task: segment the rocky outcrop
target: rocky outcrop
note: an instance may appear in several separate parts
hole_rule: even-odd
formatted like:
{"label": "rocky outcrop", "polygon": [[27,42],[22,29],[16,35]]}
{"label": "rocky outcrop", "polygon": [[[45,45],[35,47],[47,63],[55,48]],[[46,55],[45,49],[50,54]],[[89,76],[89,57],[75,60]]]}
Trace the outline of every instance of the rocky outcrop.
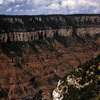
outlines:
{"label": "rocky outcrop", "polygon": [[44,39],[48,37],[57,37],[58,35],[65,36],[72,36],[76,34],[77,35],[82,36],[86,36],[84,35],[88,34],[93,37],[95,35],[100,33],[100,27],[96,27],[84,28],[75,28],[71,27],[66,29],[62,29],[48,30],[42,30],[31,32],[17,32],[11,33],[5,34],[7,33],[3,34],[0,34],[0,43],[4,43],[12,41],[23,41],[27,42],[28,41],[32,41],[42,39]]}
{"label": "rocky outcrop", "polygon": [[10,33],[6,34],[6,33],[4,34],[0,34],[0,42],[3,43],[14,41],[23,41],[27,42],[28,41],[32,41],[42,39],[44,39],[48,37],[57,37],[58,35],[67,36],[71,36],[72,32],[72,28],[67,28],[69,29],[62,29],[48,30],[42,30],[31,32],[18,32]]}
{"label": "rocky outcrop", "polygon": [[[80,80],[80,77],[76,78],[75,79],[74,75],[72,76],[68,75],[70,76],[67,76],[66,81],[67,85],[63,85],[65,84],[64,81],[59,80],[57,87],[57,89],[54,89],[53,94],[52,92],[53,100],[63,100],[64,97],[63,94],[66,93],[67,95],[68,91],[68,86],[72,86],[78,89],[84,88],[86,85],[89,85],[89,82],[84,84],[83,85],[79,84],[79,81],[83,79],[81,78]],[[64,90],[65,88],[65,91]]]}
{"label": "rocky outcrop", "polygon": [[[74,71],[70,73],[65,76],[60,80],[59,81],[57,85],[57,88],[52,92],[53,100],[68,100],[66,99],[71,100],[73,97],[76,100],[78,98],[80,99],[78,100],[83,100],[81,99],[85,97],[83,97],[84,92],[86,96],[87,95],[88,96],[84,99],[89,98],[93,99],[91,100],[96,100],[97,97],[97,99],[98,100],[98,98],[100,98],[99,96],[95,96],[98,95],[100,95],[100,89],[97,87],[100,87],[100,74],[99,76],[100,68],[99,70],[100,62],[99,63],[100,59],[99,60],[100,55],[99,54],[98,57],[88,62],[88,60],[85,64],[78,66],[79,67],[74,70]],[[72,96],[73,94],[74,96],[74,97]],[[79,93],[76,93],[77,92]]]}

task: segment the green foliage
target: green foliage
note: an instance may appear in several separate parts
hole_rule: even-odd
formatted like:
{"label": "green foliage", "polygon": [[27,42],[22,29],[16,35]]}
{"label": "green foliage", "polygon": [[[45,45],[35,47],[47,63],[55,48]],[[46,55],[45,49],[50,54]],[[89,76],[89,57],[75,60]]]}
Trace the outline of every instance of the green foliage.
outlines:
{"label": "green foliage", "polygon": [[55,38],[49,37],[47,37],[46,39],[50,44],[48,47],[48,49],[52,52],[56,49],[53,47],[54,39]]}
{"label": "green foliage", "polygon": [[38,81],[39,82],[33,82],[32,85],[36,90],[39,86],[42,86],[42,83]]}
{"label": "green foliage", "polygon": [[97,70],[98,63],[100,62],[100,54],[95,58],[85,62],[83,65],[78,66],[78,68],[81,68],[85,70],[83,71],[86,71],[90,69],[90,66],[95,65],[97,66],[93,69],[95,69],[95,74],[100,72],[98,71],[100,70]]}
{"label": "green foliage", "polygon": [[[0,32],[3,33],[7,33],[17,31],[17,32],[20,31],[25,30],[30,32],[36,30],[40,30],[52,28],[53,29],[66,28],[66,24],[69,28],[69,26],[80,27],[90,27],[94,25],[95,27],[95,25],[99,25],[100,23],[100,22],[97,21],[97,18],[94,19],[94,21],[86,20],[88,21],[84,20],[81,20],[82,17],[85,16],[83,17],[88,16],[96,16],[100,17],[100,15],[96,14],[98,15],[94,14],[96,15],[88,14],[90,15],[86,14],[77,14],[73,15],[36,15],[38,16],[34,15],[35,16],[29,15],[31,16],[27,15],[20,15],[22,16],[16,15],[0,15]],[[9,20],[2,20],[4,19],[8,18],[6,19],[11,18],[13,19],[13,23],[8,21]],[[18,20],[16,22],[15,18],[18,19],[20,19],[23,21],[21,22]],[[77,22],[75,18],[76,17],[78,17],[79,18]],[[41,22],[39,19],[38,21],[39,17],[41,17]]]}
{"label": "green foliage", "polygon": [[78,36],[76,33],[75,35],[77,42],[78,42],[84,45],[85,42],[86,44],[85,40],[82,36]]}
{"label": "green foliage", "polygon": [[95,88],[95,84],[88,84],[90,85],[86,86],[85,87],[80,89],[80,90],[76,88],[74,88],[71,86],[70,85],[68,92],[69,90],[69,96],[68,94],[64,94],[64,99],[62,100],[90,100],[90,99],[95,97],[96,96],[92,93],[94,92],[90,92],[94,89],[97,90],[99,90]]}
{"label": "green foliage", "polygon": [[16,93],[22,95],[23,94],[23,90],[20,88],[16,88],[15,94]]}
{"label": "green foliage", "polygon": [[13,51],[17,54],[15,55],[22,56],[23,48],[21,47],[26,46],[26,42],[14,41],[13,42],[7,43],[2,43],[1,46],[2,51],[8,56],[11,57],[10,52],[11,51]]}
{"label": "green foliage", "polygon": [[62,78],[57,75],[55,74],[54,73],[53,80],[58,82],[60,78],[61,79]]}
{"label": "green foliage", "polygon": [[79,84],[83,85],[84,83],[85,85],[85,81],[84,80],[80,80]]}
{"label": "green foliage", "polygon": [[47,46],[47,44],[45,40],[41,39],[40,40],[36,40],[35,43],[40,46],[41,44]]}
{"label": "green foliage", "polygon": [[25,70],[24,69],[24,74],[27,74],[32,77],[33,76],[29,71]]}
{"label": "green foliage", "polygon": [[25,92],[27,92],[27,88],[25,86],[24,88]]}
{"label": "green foliage", "polygon": [[71,43],[74,42],[73,38],[71,37],[62,36],[58,35],[60,36],[55,37],[56,40],[61,43],[66,47],[70,46]]}
{"label": "green foliage", "polygon": [[0,91],[1,89],[0,94],[0,99],[3,98],[7,98],[8,96],[8,94],[9,90],[7,89],[3,89],[0,85]]}
{"label": "green foliage", "polygon": [[63,81],[65,82],[67,77],[69,74],[68,73],[60,80]]}
{"label": "green foliage", "polygon": [[48,80],[47,80],[50,85],[52,85],[53,79],[52,78],[48,78]]}
{"label": "green foliage", "polygon": [[100,79],[98,79],[96,81],[98,86],[99,84],[100,86]]}
{"label": "green foliage", "polygon": [[96,41],[100,36],[100,34],[95,34],[94,37],[94,41]]}
{"label": "green foliage", "polygon": [[58,82],[60,78],[61,80],[61,77],[57,76],[59,75],[54,74],[53,78],[48,78],[48,80],[47,80],[50,85],[52,85],[53,81],[54,81]]}
{"label": "green foliage", "polygon": [[52,42],[54,42],[54,38],[50,37],[47,37],[46,39],[52,46]]}
{"label": "green foliage", "polygon": [[92,37],[88,34],[86,34],[86,38],[88,39],[92,39]]}
{"label": "green foliage", "polygon": [[18,63],[17,66],[18,68],[23,69],[22,65]]}
{"label": "green foliage", "polygon": [[[82,80],[79,81],[79,84],[84,85],[86,83],[91,81],[92,79],[93,81],[92,83],[88,83],[90,84],[85,86],[85,87],[78,89],[72,86],[67,86],[69,87],[68,89],[68,93],[65,93],[64,96],[63,100],[89,100],[93,99],[98,95],[100,88],[97,87],[100,85],[100,79],[97,79],[99,78],[95,76],[98,75],[99,75],[100,72],[99,72],[98,68],[100,60],[100,55],[98,55],[95,59],[91,59],[91,60],[86,62],[82,65],[81,65],[77,67],[82,69],[78,71],[80,72],[74,72],[72,73],[71,71],[70,75],[73,75],[74,73],[75,77],[77,77],[75,76],[80,77],[81,75],[82,79]],[[63,77],[62,81],[65,81],[66,83],[66,79],[68,75],[67,73],[65,77]],[[91,66],[94,65],[96,66],[91,69],[90,70],[90,66]],[[91,71],[87,74],[86,75],[86,71]],[[90,75],[91,72],[95,73]]]}
{"label": "green foliage", "polygon": [[38,51],[35,46],[35,41],[31,41],[33,42],[28,42],[28,43],[33,50],[38,53]]}
{"label": "green foliage", "polygon": [[36,45],[40,45],[39,46],[43,44],[44,45],[48,48],[49,48],[47,44],[44,40],[35,40],[37,41],[25,42],[19,41],[15,41],[8,43],[2,43],[0,48],[1,48],[2,51],[9,57],[13,57],[10,53],[10,51],[13,51],[17,54],[14,56],[20,56],[21,58],[28,45],[37,53],[38,53],[40,52],[36,49]]}
{"label": "green foliage", "polygon": [[98,95],[97,96],[98,100],[100,100],[100,94]]}
{"label": "green foliage", "polygon": [[47,43],[43,40],[39,39],[41,40],[37,40],[29,42],[28,43],[31,47],[36,53],[40,53],[39,52],[36,48],[35,45],[39,45],[40,49],[41,47],[41,45],[46,45],[44,46],[48,47]]}

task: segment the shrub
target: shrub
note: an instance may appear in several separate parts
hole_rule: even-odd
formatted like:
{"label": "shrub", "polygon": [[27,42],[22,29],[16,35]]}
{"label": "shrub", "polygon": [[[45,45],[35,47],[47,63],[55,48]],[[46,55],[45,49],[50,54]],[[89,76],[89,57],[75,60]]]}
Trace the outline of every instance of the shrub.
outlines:
{"label": "shrub", "polygon": [[48,80],[47,80],[50,85],[52,85],[53,79],[52,78],[48,78]]}
{"label": "shrub", "polygon": [[58,82],[60,78],[61,79],[62,78],[57,75],[55,74],[54,73],[53,80]]}
{"label": "shrub", "polygon": [[4,97],[5,98],[9,97],[8,96],[9,89],[8,91],[8,89],[4,89],[0,86],[1,91],[0,92],[0,99]]}
{"label": "shrub", "polygon": [[32,84],[35,89],[36,89],[40,86],[42,86],[42,83],[40,82],[35,82]]}
{"label": "shrub", "polygon": [[6,43],[2,43],[1,46],[2,51],[8,56],[11,57],[10,52],[11,51],[13,51],[17,54],[15,55],[22,56],[23,48],[22,49],[23,45],[26,46],[26,42],[16,41],[12,41],[14,42]]}

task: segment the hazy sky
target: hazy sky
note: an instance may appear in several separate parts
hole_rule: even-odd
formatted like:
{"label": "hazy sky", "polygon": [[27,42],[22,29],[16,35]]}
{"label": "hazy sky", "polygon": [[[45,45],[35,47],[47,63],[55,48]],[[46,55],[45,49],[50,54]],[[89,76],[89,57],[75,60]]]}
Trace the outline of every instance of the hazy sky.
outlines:
{"label": "hazy sky", "polygon": [[99,14],[100,12],[100,0],[0,0],[0,14],[19,15],[32,15],[47,14],[72,14],[81,13],[85,14],[86,13],[90,14],[97,13]]}

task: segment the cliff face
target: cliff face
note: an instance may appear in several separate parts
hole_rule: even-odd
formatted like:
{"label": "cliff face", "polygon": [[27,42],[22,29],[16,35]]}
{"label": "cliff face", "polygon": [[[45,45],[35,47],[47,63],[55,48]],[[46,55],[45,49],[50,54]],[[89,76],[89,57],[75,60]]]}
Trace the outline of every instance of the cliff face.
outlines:
{"label": "cliff face", "polygon": [[42,30],[31,32],[17,32],[5,34],[0,34],[0,42],[3,43],[14,41],[23,41],[27,42],[28,41],[32,41],[42,39],[44,39],[48,37],[57,37],[58,35],[67,36],[71,36],[72,32],[72,28],[67,28],[69,29],[61,29],[47,30]]}
{"label": "cliff face", "polygon": [[1,15],[0,18],[0,41],[1,43],[5,42],[16,41],[31,41],[41,39],[48,37],[55,37],[59,35],[66,36],[72,36],[74,34],[80,35],[87,34],[93,35],[94,34],[98,34],[100,31],[100,15],[67,15],[52,15],[44,16],[46,15],[34,16],[9,16]]}
{"label": "cliff face", "polygon": [[75,36],[73,35],[83,36],[87,34],[88,34],[93,37],[94,36],[99,34],[100,32],[100,27],[96,26],[98,27],[83,28],[74,28],[72,27],[64,29],[59,29],[45,30],[40,30],[32,32],[16,32],[12,33],[0,34],[0,43],[4,43],[14,41],[26,41],[27,42],[28,41],[32,41],[42,39],[44,39],[48,37],[56,37],[60,35],[63,36]]}
{"label": "cliff face", "polygon": [[50,15],[44,16],[46,15],[34,16],[9,16],[1,15],[0,18],[0,33],[21,32],[32,32],[36,30],[41,30],[56,29],[60,29],[64,28],[64,29],[68,27],[74,26],[75,27],[83,27],[87,28],[85,27],[99,26],[100,24],[100,15],[68,15],[70,16],[66,15]]}

